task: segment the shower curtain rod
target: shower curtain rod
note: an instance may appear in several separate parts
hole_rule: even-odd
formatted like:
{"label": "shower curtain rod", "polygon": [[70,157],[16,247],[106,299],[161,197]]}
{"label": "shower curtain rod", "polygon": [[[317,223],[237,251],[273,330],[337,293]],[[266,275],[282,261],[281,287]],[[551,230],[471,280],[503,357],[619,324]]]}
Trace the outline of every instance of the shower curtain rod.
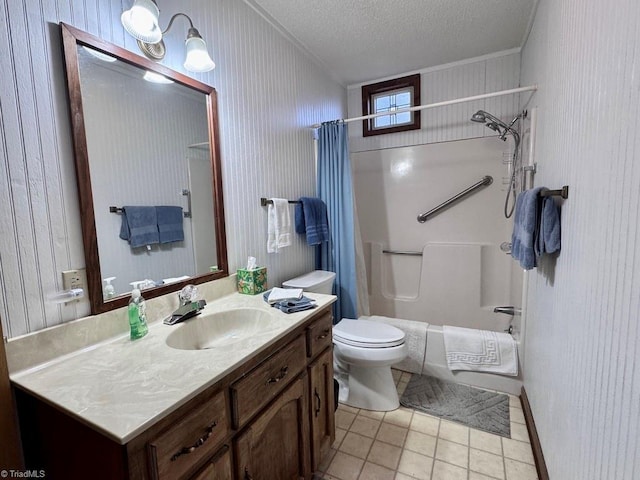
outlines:
{"label": "shower curtain rod", "polygon": [[[366,120],[381,116],[410,112],[445,106],[495,97],[513,94],[529,91],[537,91],[537,85],[530,85],[532,86],[522,87],[484,94],[429,104],[402,109],[391,112],[382,112],[363,116],[344,119],[342,121],[346,123],[357,121]],[[319,128],[321,124],[315,124],[310,128]]]}

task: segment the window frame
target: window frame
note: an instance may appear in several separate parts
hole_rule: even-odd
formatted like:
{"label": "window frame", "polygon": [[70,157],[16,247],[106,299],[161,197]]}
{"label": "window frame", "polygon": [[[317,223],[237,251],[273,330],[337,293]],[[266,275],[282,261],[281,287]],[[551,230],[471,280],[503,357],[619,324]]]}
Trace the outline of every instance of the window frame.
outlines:
{"label": "window frame", "polygon": [[[411,107],[420,105],[420,74],[416,74],[362,86],[361,88],[362,98],[362,116],[373,114],[373,97],[384,93],[393,91],[413,88]],[[421,129],[420,111],[415,111],[410,113],[412,114],[412,122],[380,128],[373,128],[373,122],[376,119],[367,119],[363,120],[363,137]],[[388,114],[393,116],[393,113]]]}

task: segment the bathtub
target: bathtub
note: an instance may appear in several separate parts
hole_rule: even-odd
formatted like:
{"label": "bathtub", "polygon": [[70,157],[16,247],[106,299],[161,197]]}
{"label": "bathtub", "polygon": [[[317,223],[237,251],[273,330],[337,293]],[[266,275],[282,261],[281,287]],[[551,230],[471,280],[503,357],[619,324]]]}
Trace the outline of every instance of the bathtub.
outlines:
{"label": "bathtub", "polygon": [[[438,325],[429,325],[427,329],[427,342],[425,360],[423,368],[423,374],[433,376],[447,381],[479,387],[485,389],[507,393],[520,396],[522,384],[521,361],[518,369],[519,373],[517,377],[513,377],[489,373],[462,371],[453,372],[448,369],[446,359],[442,326]],[[517,344],[519,361],[521,358],[520,343],[515,336]]]}

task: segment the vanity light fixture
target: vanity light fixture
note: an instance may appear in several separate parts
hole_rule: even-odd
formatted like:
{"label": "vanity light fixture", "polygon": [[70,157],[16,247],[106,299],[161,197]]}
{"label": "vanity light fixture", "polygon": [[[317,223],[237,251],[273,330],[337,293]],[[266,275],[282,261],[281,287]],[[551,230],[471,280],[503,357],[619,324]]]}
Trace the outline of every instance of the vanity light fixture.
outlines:
{"label": "vanity light fixture", "polygon": [[134,0],[133,6],[122,14],[121,21],[127,32],[137,39],[138,46],[146,57],[156,61],[162,60],[167,52],[162,37],[172,26],[175,19],[179,16],[183,16],[188,20],[190,25],[185,43],[186,57],[183,65],[186,70],[193,72],[206,72],[215,68],[215,64],[209,55],[205,42],[188,15],[181,13],[177,13],[172,16],[166,29],[161,32],[158,21],[159,10],[154,0]]}

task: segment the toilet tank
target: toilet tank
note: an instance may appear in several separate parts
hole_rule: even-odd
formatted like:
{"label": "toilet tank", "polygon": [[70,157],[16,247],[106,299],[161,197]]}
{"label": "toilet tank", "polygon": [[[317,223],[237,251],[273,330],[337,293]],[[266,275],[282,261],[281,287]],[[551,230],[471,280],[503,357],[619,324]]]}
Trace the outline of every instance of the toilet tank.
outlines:
{"label": "toilet tank", "polygon": [[283,282],[282,286],[286,288],[301,288],[305,291],[315,293],[328,294],[332,294],[332,288],[336,274],[332,272],[320,270],[316,270],[290,280]]}

